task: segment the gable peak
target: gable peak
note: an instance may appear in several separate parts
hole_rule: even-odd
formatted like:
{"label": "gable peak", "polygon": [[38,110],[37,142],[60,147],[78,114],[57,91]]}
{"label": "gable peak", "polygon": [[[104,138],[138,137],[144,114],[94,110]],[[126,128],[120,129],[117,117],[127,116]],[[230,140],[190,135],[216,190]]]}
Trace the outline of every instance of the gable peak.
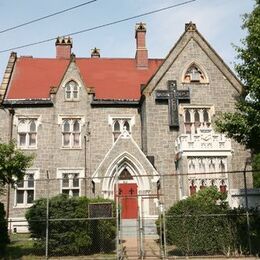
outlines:
{"label": "gable peak", "polygon": [[185,31],[188,32],[193,32],[197,31],[196,24],[191,21],[190,22],[185,24]]}

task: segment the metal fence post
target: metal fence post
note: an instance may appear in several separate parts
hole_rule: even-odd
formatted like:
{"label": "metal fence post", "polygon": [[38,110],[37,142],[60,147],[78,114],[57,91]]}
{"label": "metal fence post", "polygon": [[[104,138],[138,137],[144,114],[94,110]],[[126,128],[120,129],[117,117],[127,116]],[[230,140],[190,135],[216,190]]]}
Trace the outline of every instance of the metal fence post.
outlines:
{"label": "metal fence post", "polygon": [[116,167],[116,179],[115,177],[116,183],[115,195],[116,197],[116,220],[117,232],[116,247],[116,251],[117,259],[119,260],[120,258],[120,252],[119,254],[120,248],[119,250],[120,237],[119,232],[120,234],[119,221],[119,205],[118,188],[118,164]]}
{"label": "metal fence post", "polygon": [[49,231],[49,173],[47,169],[47,193],[46,210],[46,241],[45,256],[47,260],[48,258],[48,247]]}
{"label": "metal fence post", "polygon": [[252,250],[251,246],[250,229],[250,223],[248,207],[248,203],[247,188],[246,174],[246,170],[247,166],[250,162],[249,160],[246,160],[244,169],[243,173],[244,181],[244,187],[245,197],[246,211],[247,227],[247,235],[249,250],[249,254],[251,255]]}

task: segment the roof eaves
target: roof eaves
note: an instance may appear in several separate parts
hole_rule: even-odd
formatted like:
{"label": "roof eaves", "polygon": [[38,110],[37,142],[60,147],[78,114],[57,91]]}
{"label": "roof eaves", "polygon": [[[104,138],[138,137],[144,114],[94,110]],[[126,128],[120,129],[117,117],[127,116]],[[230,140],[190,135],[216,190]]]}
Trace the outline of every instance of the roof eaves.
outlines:
{"label": "roof eaves", "polygon": [[49,99],[7,99],[3,101],[3,106],[6,107],[28,107],[33,106],[33,107],[37,106],[42,107],[49,106],[53,106],[53,102]]}
{"label": "roof eaves", "polygon": [[139,106],[139,100],[135,99],[93,99],[93,101],[91,103],[92,106],[110,106],[114,107],[115,106],[130,106],[135,107]]}

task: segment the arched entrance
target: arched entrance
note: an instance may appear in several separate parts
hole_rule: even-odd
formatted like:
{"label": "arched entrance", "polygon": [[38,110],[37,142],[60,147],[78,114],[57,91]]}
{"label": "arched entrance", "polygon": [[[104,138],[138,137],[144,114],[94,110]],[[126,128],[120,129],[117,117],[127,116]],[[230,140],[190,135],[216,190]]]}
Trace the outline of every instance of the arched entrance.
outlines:
{"label": "arched entrance", "polygon": [[[146,194],[150,193],[151,189],[150,184],[151,181],[147,175],[147,173],[141,163],[132,155],[126,152],[125,152],[113,160],[108,167],[103,181],[101,190],[104,197],[112,199],[116,198],[116,186],[118,186],[125,195],[120,198],[124,205],[125,210],[132,206],[134,207],[134,212],[124,215],[125,218],[136,218],[138,206],[140,207],[141,203],[139,194]],[[143,214],[149,215],[149,201],[144,203],[142,210]],[[128,197],[128,200],[125,199]]]}

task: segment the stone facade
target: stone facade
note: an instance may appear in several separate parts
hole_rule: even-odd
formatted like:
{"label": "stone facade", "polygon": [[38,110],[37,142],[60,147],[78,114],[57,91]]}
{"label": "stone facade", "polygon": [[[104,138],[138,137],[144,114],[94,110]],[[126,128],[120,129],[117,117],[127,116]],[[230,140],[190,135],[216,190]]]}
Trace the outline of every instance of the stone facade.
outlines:
{"label": "stone facade", "polygon": [[[133,177],[132,181],[137,183],[140,196],[147,196],[151,195],[151,199],[146,200],[143,213],[148,217],[156,217],[159,203],[165,203],[166,208],[182,198],[190,195],[189,179],[189,158],[220,158],[225,157],[224,171],[227,177],[227,192],[231,189],[237,189],[243,187],[242,176],[227,173],[231,171],[242,170],[248,154],[243,147],[232,141],[228,140],[229,144],[228,148],[207,150],[202,146],[195,152],[188,148],[184,151],[176,146],[176,142],[181,135],[185,134],[185,109],[208,108],[212,110],[208,124],[206,130],[215,133],[218,138],[222,138],[213,129],[215,117],[220,113],[234,110],[236,98],[242,90],[242,86],[230,70],[197,30],[195,24],[187,24],[184,33],[154,74],[142,88],[141,98],[136,103],[129,100],[124,100],[119,104],[117,100],[94,103],[95,95],[91,86],[87,86],[84,81],[76,59],[72,54],[69,65],[58,86],[51,86],[50,93],[51,105],[41,106],[24,105],[19,106],[12,102],[12,107],[15,111],[14,120],[12,126],[12,136],[10,137],[10,116],[8,110],[10,104],[3,98],[2,107],[0,111],[0,121],[1,141],[7,142],[11,137],[18,140],[19,125],[19,118],[37,118],[37,146],[33,149],[24,149],[24,152],[36,154],[32,170],[37,173],[37,179],[35,183],[34,199],[47,196],[48,188],[50,197],[63,192],[63,172],[70,174],[79,173],[79,195],[98,196],[114,199],[114,186],[121,171],[127,169]],[[176,80],[178,90],[189,90],[190,96],[190,102],[178,104],[179,127],[169,127],[169,117],[168,100],[161,102],[156,101],[156,91],[161,90],[167,91],[168,80]],[[64,123],[68,119],[79,120],[79,145],[75,147],[64,147],[65,137]],[[10,206],[10,218],[23,218],[27,205],[17,203],[17,193],[14,188],[11,193]],[[67,100],[66,84],[72,80],[78,85],[78,99]],[[113,134],[115,130],[114,119],[130,121],[129,131],[127,123],[115,139]],[[202,79],[201,81],[196,78],[187,81],[186,73],[193,65]],[[1,92],[3,97],[8,87],[9,78],[12,77],[9,61],[10,73],[3,81]],[[145,27],[137,27],[137,33],[142,34],[141,47],[145,49]],[[160,201],[154,196],[158,191],[158,186],[162,194]],[[198,119],[194,116],[196,122],[199,130],[202,124],[198,125]],[[51,182],[47,183],[47,171]],[[71,133],[69,138],[74,138],[75,133]],[[140,69],[145,70],[147,63]],[[73,193],[77,190],[66,190]],[[198,141],[200,131],[197,130]],[[199,140],[196,145],[202,145]],[[189,134],[193,139],[194,134]],[[196,179],[196,173],[192,178]]]}

